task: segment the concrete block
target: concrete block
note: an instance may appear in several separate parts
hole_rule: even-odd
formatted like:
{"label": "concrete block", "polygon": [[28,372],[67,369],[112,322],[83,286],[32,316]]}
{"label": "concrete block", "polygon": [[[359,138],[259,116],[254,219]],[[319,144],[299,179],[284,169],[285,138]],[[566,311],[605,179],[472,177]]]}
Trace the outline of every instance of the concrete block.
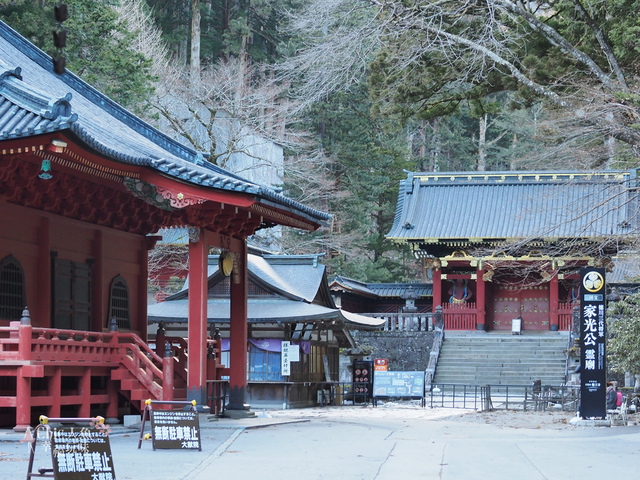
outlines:
{"label": "concrete block", "polygon": [[123,423],[126,428],[140,428],[141,423],[143,418],[139,415],[124,415],[123,419]]}

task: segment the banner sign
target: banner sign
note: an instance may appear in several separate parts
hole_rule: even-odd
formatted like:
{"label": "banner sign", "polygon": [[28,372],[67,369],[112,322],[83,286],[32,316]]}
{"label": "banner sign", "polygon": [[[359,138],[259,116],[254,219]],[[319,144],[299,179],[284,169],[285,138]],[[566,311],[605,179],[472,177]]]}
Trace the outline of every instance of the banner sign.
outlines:
{"label": "banner sign", "polygon": [[51,447],[53,470],[55,480],[93,480],[97,479],[116,480],[108,435],[100,431],[92,428],[69,428],[54,428],[51,433]]}
{"label": "banner sign", "polygon": [[289,341],[282,341],[281,346],[281,376],[290,376],[291,366],[290,347],[291,345]]}
{"label": "banner sign", "polygon": [[201,446],[198,411],[185,411],[157,410],[151,410],[151,425],[153,449],[159,448],[164,449],[196,449],[201,450]]}
{"label": "banner sign", "polygon": [[580,415],[583,419],[592,418],[606,418],[606,360],[605,285],[605,272],[604,268],[585,267],[580,270],[581,281],[580,296],[580,334],[581,356],[580,372],[581,376],[581,396]]}

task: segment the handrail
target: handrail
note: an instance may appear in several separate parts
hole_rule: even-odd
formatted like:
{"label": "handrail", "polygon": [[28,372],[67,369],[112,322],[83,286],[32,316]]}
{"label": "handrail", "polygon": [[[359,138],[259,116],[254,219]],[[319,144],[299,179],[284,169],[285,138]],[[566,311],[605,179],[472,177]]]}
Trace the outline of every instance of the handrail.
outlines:
{"label": "handrail", "polygon": [[162,398],[163,371],[158,365],[162,366],[162,360],[137,334],[130,332],[99,332],[54,328],[45,328],[20,325],[15,321],[8,327],[0,327],[0,334],[8,334],[8,338],[0,338],[3,344],[18,344],[20,349],[9,351],[0,350],[0,359],[18,360],[43,364],[56,364],[73,362],[95,364],[103,363],[117,367],[122,365],[157,398]]}
{"label": "handrail", "polygon": [[434,336],[428,365],[425,371],[425,390],[429,389],[435,374],[435,370],[439,359],[439,356],[444,336],[442,329],[435,332]]}

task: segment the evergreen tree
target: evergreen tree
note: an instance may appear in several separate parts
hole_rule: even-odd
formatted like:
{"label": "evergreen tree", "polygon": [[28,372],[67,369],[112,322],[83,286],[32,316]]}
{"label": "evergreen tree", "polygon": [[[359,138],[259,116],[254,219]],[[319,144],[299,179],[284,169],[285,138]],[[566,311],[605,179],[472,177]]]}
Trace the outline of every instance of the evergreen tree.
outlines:
{"label": "evergreen tree", "polygon": [[327,199],[327,209],[335,215],[334,234],[350,239],[348,243],[340,242],[338,247],[332,246],[333,255],[328,261],[334,272],[363,281],[391,282],[414,276],[405,270],[402,259],[407,252],[400,251],[384,238],[393,223],[400,179],[405,176],[403,170],[412,168],[408,151],[406,130],[397,122],[381,120],[372,115],[366,88],[354,92],[337,94],[325,102],[319,103],[310,109],[304,126],[318,132],[318,145],[325,155],[333,159],[332,175],[345,196],[335,200]]}
{"label": "evergreen tree", "polygon": [[[150,60],[139,54],[133,52],[130,48],[133,37],[112,7],[115,3],[96,0],[66,0],[69,14],[63,26],[68,32],[65,52],[66,68],[125,107],[140,113],[148,97],[153,92],[153,79],[150,73]],[[0,8],[0,18],[37,46],[53,56],[56,51],[53,42],[52,32],[56,26],[53,10],[54,5],[58,4],[58,0],[13,2]]]}
{"label": "evergreen tree", "polygon": [[610,305],[607,313],[608,317],[608,328],[607,353],[609,369],[614,372],[621,373],[631,372],[636,374],[640,373],[640,294],[636,293]]}

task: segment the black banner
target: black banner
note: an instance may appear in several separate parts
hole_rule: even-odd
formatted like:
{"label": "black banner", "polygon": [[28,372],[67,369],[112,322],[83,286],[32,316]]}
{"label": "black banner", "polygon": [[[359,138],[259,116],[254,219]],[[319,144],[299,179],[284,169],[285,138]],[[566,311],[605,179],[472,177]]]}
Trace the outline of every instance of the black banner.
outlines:
{"label": "black banner", "polygon": [[581,378],[581,398],[580,415],[583,419],[592,418],[606,418],[606,358],[605,285],[605,270],[601,268],[585,267],[580,270],[581,279],[580,298],[580,326],[581,364],[580,368]]}
{"label": "black banner", "polygon": [[199,425],[199,417],[197,411],[183,411],[151,410],[151,424],[153,449],[159,448],[164,449],[196,449],[201,450],[200,432]]}
{"label": "black banner", "polygon": [[109,437],[100,431],[90,427],[80,428],[61,428],[53,429],[51,433],[51,448],[54,476],[55,480],[93,480],[97,479],[112,480],[116,479],[110,448]]}

